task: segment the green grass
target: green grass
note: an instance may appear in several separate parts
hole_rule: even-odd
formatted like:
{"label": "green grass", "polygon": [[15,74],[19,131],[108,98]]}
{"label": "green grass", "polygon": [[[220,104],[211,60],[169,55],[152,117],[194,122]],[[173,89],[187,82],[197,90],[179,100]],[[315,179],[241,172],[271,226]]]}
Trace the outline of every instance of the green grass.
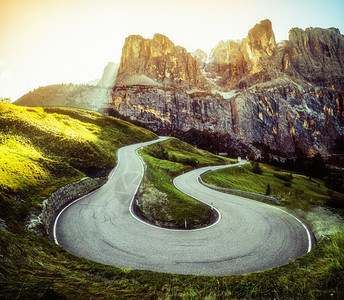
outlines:
{"label": "green grass", "polygon": [[327,239],[323,240],[313,251],[286,265],[269,270],[245,275],[215,276],[193,276],[169,274],[123,269],[107,266],[68,254],[64,249],[46,240],[24,232],[21,235],[0,231],[0,253],[1,257],[0,272],[0,299],[46,299],[54,297],[58,299],[330,299],[342,299],[344,295],[344,232],[340,232]]}
{"label": "green grass", "polygon": [[217,186],[241,190],[266,195],[267,186],[269,183],[271,190],[270,196],[276,197],[285,206],[292,209],[298,208],[304,210],[309,210],[313,205],[324,206],[330,203],[333,198],[344,204],[344,195],[334,191],[330,197],[329,192],[322,180],[316,179],[309,180],[309,177],[301,174],[293,173],[291,180],[287,180],[291,173],[283,170],[276,171],[272,166],[261,164],[260,166],[263,172],[260,175],[252,172],[252,164],[246,164],[239,167],[233,167],[219,170],[206,174],[202,179],[207,183]]}
{"label": "green grass", "polygon": [[0,218],[8,219],[10,223],[14,223],[15,219],[23,219],[31,208],[40,208],[43,200],[58,188],[70,182],[78,180],[87,175],[91,176],[99,174],[105,175],[104,172],[115,165],[115,153],[118,148],[128,144],[156,138],[155,134],[126,122],[102,115],[97,113],[73,109],[51,108],[27,108],[8,104],[0,103],[0,196],[2,200],[0,206]]}
{"label": "green grass", "polygon": [[[30,109],[0,104],[0,141],[1,199],[0,218],[5,219],[11,232],[0,230],[0,299],[214,299],[344,299],[344,231],[338,232],[320,242],[315,249],[286,265],[262,272],[237,276],[191,276],[122,269],[104,265],[71,255],[62,248],[44,238],[38,237],[19,226],[20,220],[28,211],[21,208],[39,207],[40,199],[55,188],[84,176],[85,172],[100,171],[98,165],[108,167],[114,165],[113,149],[125,144],[154,138],[153,134],[121,121],[84,111],[63,109]],[[167,179],[189,169],[194,165],[208,164],[212,158],[205,153],[173,139],[147,149],[149,153],[143,153],[147,163],[155,168],[150,172],[154,176]],[[91,156],[94,161],[77,160],[78,151],[86,151],[94,149]],[[256,178],[252,177],[247,185],[257,185]],[[47,184],[47,189],[41,188],[41,184]],[[55,144],[56,150],[52,145],[48,145],[48,141]],[[77,136],[72,138],[71,132]],[[297,178],[294,174],[292,182]],[[161,146],[167,152],[161,151]],[[276,177],[270,179],[278,181]]]}
{"label": "green grass", "polygon": [[231,162],[232,160],[217,156],[206,151],[197,149],[175,138],[171,138],[167,140],[144,148],[140,153],[147,166],[146,177],[140,189],[139,207],[143,213],[143,215],[153,223],[169,227],[185,228],[185,220],[189,229],[201,227],[211,222],[212,213],[211,208],[199,202],[194,200],[175,189],[172,183],[173,178],[182,173],[194,169],[192,168],[212,164],[225,164]]}

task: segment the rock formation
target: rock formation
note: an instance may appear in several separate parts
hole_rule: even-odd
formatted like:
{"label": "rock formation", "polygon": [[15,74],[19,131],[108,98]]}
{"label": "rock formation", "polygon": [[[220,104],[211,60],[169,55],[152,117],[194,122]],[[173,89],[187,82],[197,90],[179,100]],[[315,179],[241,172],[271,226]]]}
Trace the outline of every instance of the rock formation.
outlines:
{"label": "rock formation", "polygon": [[[152,59],[153,55],[142,55],[153,51],[134,50],[152,48],[152,41],[136,37],[129,38],[124,46],[121,65],[127,66],[130,70],[129,74],[143,74],[170,88],[133,86],[127,88],[115,86],[113,93],[113,102],[111,107],[122,115],[145,124],[155,131],[163,130],[167,132],[196,130],[200,132],[205,131],[223,136],[230,135],[232,143],[248,146],[256,155],[264,144],[272,151],[290,157],[299,147],[311,155],[317,152],[327,155],[336,144],[339,137],[344,137],[344,117],[343,112],[344,100],[343,83],[344,76],[342,67],[344,51],[343,46],[344,38],[337,29],[327,29],[311,28],[305,30],[291,29],[289,40],[276,43],[270,20],[264,20],[254,26],[242,41],[221,41],[211,52],[208,58],[202,50],[197,50],[193,55],[198,61],[200,69],[208,81],[208,85],[193,84],[208,91],[192,93],[184,89],[180,79],[180,71],[187,68],[169,68],[168,81],[160,64]],[[167,38],[159,36],[165,46],[154,47],[154,53],[158,52],[159,61],[171,61],[171,54],[175,47]],[[196,80],[184,79],[189,89]],[[174,54],[174,65],[179,66],[178,59],[186,60]],[[201,79],[199,69],[195,69],[196,77]],[[141,46],[131,46],[135,42]]]}
{"label": "rock formation", "polygon": [[[138,122],[159,133],[177,135],[188,138],[199,145],[207,145],[208,149],[258,155],[263,147],[268,148],[273,153],[283,156],[293,156],[296,150],[300,149],[311,155],[316,153],[327,154],[333,153],[334,149],[341,149],[344,138],[344,38],[337,29],[310,28],[303,30],[296,28],[290,30],[289,39],[276,44],[271,22],[266,19],[255,25],[248,33],[247,37],[240,41],[221,41],[211,52],[209,56],[200,49],[191,54],[181,47],[175,45],[166,37],[160,34],[154,35],[153,39],[145,39],[140,36],[130,36],[126,39],[118,72],[110,101],[107,93],[96,108],[89,105],[82,95],[83,89],[68,89],[43,92],[35,91],[33,95],[28,94],[19,102],[26,105],[30,102],[36,105],[51,105],[63,105],[101,110]],[[69,101],[72,95],[76,100]]]}
{"label": "rock formation", "polygon": [[123,48],[121,61],[117,76],[116,82],[116,86],[137,84],[150,85],[155,82],[156,85],[171,86],[183,88],[205,87],[207,82],[200,70],[197,60],[183,48],[179,46],[175,46],[166,36],[159,34],[155,34],[153,39],[145,39],[138,35],[129,36],[126,40]]}
{"label": "rock formation", "polygon": [[241,41],[237,42],[230,40],[226,42],[221,41],[212,51],[210,55],[209,64],[205,67],[210,77],[217,78],[216,83],[222,87],[246,87],[261,82],[268,81],[271,77],[270,73],[276,73],[276,66],[278,63],[278,56],[275,55],[277,47],[272,27],[271,21],[265,20],[257,24],[249,32],[246,38]]}
{"label": "rock formation", "polygon": [[[220,136],[229,135],[236,145],[246,145],[254,155],[259,154],[259,148],[264,145],[268,146],[270,150],[283,156],[291,156],[297,148],[301,148],[310,155],[317,153],[328,154],[339,136],[344,136],[344,92],[332,90],[324,91],[319,88],[302,89],[296,85],[271,88],[256,87],[234,94],[228,99],[224,99],[221,95],[204,92],[188,93],[182,90],[171,88],[135,86],[127,87],[114,87],[111,107],[122,115],[130,117],[130,121],[138,121],[145,124],[151,129],[158,132],[188,131],[194,129],[200,132],[204,131],[216,133]],[[227,150],[222,147],[221,151]]]}
{"label": "rock formation", "polygon": [[208,58],[208,54],[204,51],[200,49],[197,49],[196,51],[192,53],[192,56],[198,61],[200,69],[203,70],[205,67],[207,63]]}
{"label": "rock formation", "polygon": [[304,30],[296,28],[291,29],[289,33],[289,40],[276,44],[271,22],[267,19],[257,24],[249,32],[246,38],[239,42],[229,41],[225,42],[221,41],[212,51],[209,58],[209,62],[205,67],[208,77],[212,78],[216,78],[216,84],[221,87],[234,88],[245,88],[255,84],[269,81],[287,75],[293,78],[312,83],[317,85],[329,87],[344,88],[343,78],[344,76],[344,38],[340,33],[338,29],[332,28],[328,29],[314,28],[308,28]]}
{"label": "rock formation", "polygon": [[292,28],[289,33],[289,41],[286,48],[285,58],[286,66],[285,71],[293,76],[299,75],[304,79],[317,85],[336,88],[344,89],[344,84],[343,80],[344,74],[344,36],[340,34],[339,30],[334,28],[325,29],[317,28],[307,28],[305,31],[298,28]]}

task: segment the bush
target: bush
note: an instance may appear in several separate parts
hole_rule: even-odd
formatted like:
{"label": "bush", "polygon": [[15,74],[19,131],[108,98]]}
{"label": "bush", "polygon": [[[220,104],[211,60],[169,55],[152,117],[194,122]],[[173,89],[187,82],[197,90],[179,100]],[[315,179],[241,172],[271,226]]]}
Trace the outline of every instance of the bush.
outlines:
{"label": "bush", "polygon": [[252,168],[252,172],[256,174],[260,174],[259,175],[263,173],[263,172],[258,162],[253,161],[251,162]]}
{"label": "bush", "polygon": [[266,193],[265,193],[267,196],[271,194],[271,188],[269,183],[267,184]]}

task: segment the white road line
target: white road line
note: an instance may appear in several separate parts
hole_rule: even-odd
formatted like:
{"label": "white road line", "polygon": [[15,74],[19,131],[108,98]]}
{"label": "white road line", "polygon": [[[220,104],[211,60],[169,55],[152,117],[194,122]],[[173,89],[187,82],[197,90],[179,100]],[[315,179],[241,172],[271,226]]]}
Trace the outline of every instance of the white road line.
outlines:
{"label": "white road line", "polygon": [[[133,211],[133,205],[135,200],[135,196],[138,191],[144,177],[142,176],[139,184],[136,189],[135,193],[131,200],[130,204],[129,209],[130,214],[137,220],[142,223],[153,228],[161,230],[178,231],[194,231],[205,230],[214,226],[220,222],[221,218],[221,213],[214,206],[213,208],[218,214],[218,219],[212,224],[208,226],[200,228],[187,230],[181,229],[172,229],[160,227],[156,225],[151,224],[137,217]],[[97,189],[73,201],[67,205],[59,212],[54,221],[53,228],[53,234],[54,242],[59,245],[57,237],[57,224],[60,217],[66,209],[75,203],[96,192],[102,187]],[[298,218],[282,209],[278,208],[274,206],[271,206],[289,215],[299,222],[303,226],[306,231],[308,239],[308,248],[307,253],[311,251],[312,247],[312,241],[311,234],[309,230],[305,224]],[[207,205],[209,205],[191,195],[182,191],[178,187],[175,183],[175,178],[173,182],[174,187],[181,192],[194,199]],[[138,155],[137,150],[141,147],[139,146],[135,149],[135,153],[139,159],[142,166],[144,172],[145,170],[145,166],[142,158]],[[119,164],[119,159],[116,166],[110,174],[109,178],[107,182],[104,186],[110,181],[116,172],[117,168]],[[159,142],[162,140],[158,140],[155,142]]]}
{"label": "white road line", "polygon": [[306,231],[308,240],[308,246],[307,253],[311,251],[312,249],[312,240],[310,232],[306,225],[298,218],[295,216],[284,210],[277,207],[271,206],[291,216],[295,219],[303,226]]}
{"label": "white road line", "polygon": [[59,212],[54,221],[53,228],[53,234],[54,242],[58,245],[59,245],[56,232],[57,224],[60,217],[65,210],[75,203],[92,194],[99,190],[102,187],[99,187],[99,188],[71,202],[67,205]]}
{"label": "white road line", "polygon": [[[143,178],[142,176],[140,183],[137,188],[135,193],[131,201],[129,209],[130,213],[135,219],[148,226],[158,229],[162,230],[177,231],[198,231],[207,229],[215,225],[220,221],[221,217],[221,215],[219,211],[215,208],[214,209],[218,214],[218,219],[212,224],[208,226],[200,228],[192,229],[184,230],[186,229],[178,229],[166,228],[162,227],[146,222],[140,218],[136,216],[136,215],[133,211],[133,206],[135,198],[135,196],[137,193],[141,184]],[[175,184],[174,180],[173,179],[173,184],[176,189],[190,197],[197,200],[198,201],[207,205],[209,204],[207,204],[186,193],[182,192]],[[136,150],[135,148],[135,153],[139,159],[142,165],[143,170],[145,170],[144,162],[143,162],[142,158],[138,155],[137,150],[141,147],[139,146]]]}

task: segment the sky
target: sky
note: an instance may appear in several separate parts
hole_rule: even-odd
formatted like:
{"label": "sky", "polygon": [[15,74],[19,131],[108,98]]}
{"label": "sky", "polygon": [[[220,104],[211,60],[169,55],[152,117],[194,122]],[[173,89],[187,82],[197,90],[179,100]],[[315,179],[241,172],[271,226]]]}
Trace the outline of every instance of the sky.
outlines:
{"label": "sky", "polygon": [[126,37],[136,33],[146,38],[152,38],[155,33],[165,34],[175,45],[184,46],[190,53],[199,48],[209,53],[221,40],[235,40],[245,38],[249,30],[262,20],[271,19],[276,41],[287,39],[289,30],[294,27],[302,28],[315,27],[327,28],[336,26],[344,35],[344,0],[329,0],[325,1],[311,0],[178,0],[171,1],[157,0],[0,0],[0,97],[10,97],[13,101],[33,89],[50,84],[65,83],[84,83],[101,77],[103,69],[108,62],[120,62],[122,48]]}

